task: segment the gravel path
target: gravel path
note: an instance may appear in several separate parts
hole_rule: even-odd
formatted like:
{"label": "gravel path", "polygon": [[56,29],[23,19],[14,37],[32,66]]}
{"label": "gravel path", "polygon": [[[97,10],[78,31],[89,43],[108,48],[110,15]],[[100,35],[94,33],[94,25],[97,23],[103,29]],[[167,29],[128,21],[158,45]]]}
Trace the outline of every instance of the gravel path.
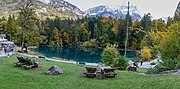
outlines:
{"label": "gravel path", "polygon": [[180,70],[176,72],[172,75],[180,75]]}
{"label": "gravel path", "polygon": [[[45,60],[49,61],[47,60],[58,62],[62,62],[67,63],[76,64],[78,62],[74,61],[67,61],[62,59],[62,60],[55,59],[51,58],[47,58],[46,56]],[[24,56],[32,57],[38,59],[40,57],[32,55],[31,55],[24,53],[16,53]],[[91,66],[97,66],[99,64],[97,63],[86,63],[86,65]],[[60,58],[59,57],[59,59],[60,59]]]}
{"label": "gravel path", "polygon": [[[152,68],[156,66],[154,65],[150,65],[151,62],[157,63],[160,58],[160,56],[158,56],[158,58],[149,62],[143,62],[142,67],[139,62],[138,65],[140,68]],[[74,64],[78,63],[75,61],[69,61],[61,59],[63,60],[57,60],[61,58],[55,59],[57,58],[47,58],[46,56],[45,60],[49,60],[57,62],[62,62]],[[38,59],[39,57],[34,55],[30,55],[25,53],[18,53],[17,51],[17,55],[18,54],[31,57],[36,58]],[[97,64],[99,63],[86,63],[86,65],[95,66],[99,65]],[[132,64],[134,62],[130,61],[129,60],[129,64]]]}
{"label": "gravel path", "polygon": [[[153,68],[157,65],[151,65],[149,64],[153,62],[157,64],[158,60],[162,59],[160,58],[162,57],[158,56],[159,57],[149,62],[143,62],[142,67],[140,62],[139,61],[138,66],[141,68]],[[132,64],[133,62],[134,61],[129,61],[129,64]]]}

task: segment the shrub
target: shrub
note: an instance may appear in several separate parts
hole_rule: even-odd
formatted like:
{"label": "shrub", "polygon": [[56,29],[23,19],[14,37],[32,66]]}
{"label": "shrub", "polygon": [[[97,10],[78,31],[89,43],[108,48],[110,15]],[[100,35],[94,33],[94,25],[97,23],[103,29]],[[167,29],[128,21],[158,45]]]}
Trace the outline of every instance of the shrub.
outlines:
{"label": "shrub", "polygon": [[167,70],[172,70],[176,68],[177,61],[175,60],[174,60],[167,58],[162,57],[162,62],[160,62],[161,65],[165,67],[166,67]]}
{"label": "shrub", "polygon": [[180,69],[180,63],[177,63],[175,69]]}
{"label": "shrub", "polygon": [[169,69],[161,64],[159,64],[154,67],[156,68],[161,72],[168,70]]}
{"label": "shrub", "polygon": [[146,60],[150,60],[150,59],[152,56],[150,51],[152,51],[147,47],[143,47],[143,50],[142,48],[141,53],[142,59]]}
{"label": "shrub", "polygon": [[147,74],[159,74],[160,72],[160,70],[156,68],[150,68],[148,69],[147,70]]}
{"label": "shrub", "polygon": [[160,64],[157,65],[153,68],[151,68],[147,69],[147,74],[158,74],[162,72],[167,70],[168,69],[164,66]]}
{"label": "shrub", "polygon": [[114,67],[116,67],[121,70],[125,70],[128,65],[128,61],[122,56],[120,54],[117,58],[116,63],[115,61]]}
{"label": "shrub", "polygon": [[118,50],[114,47],[111,47],[107,46],[103,51],[101,57],[102,55],[102,60],[105,65],[112,66],[116,59],[119,54]]}
{"label": "shrub", "polygon": [[168,59],[164,60],[165,61],[159,63],[154,67],[156,68],[152,68],[148,69],[147,73],[150,74],[158,74],[164,71],[176,69],[180,69],[180,62],[175,60],[166,60]]}
{"label": "shrub", "polygon": [[102,60],[105,65],[113,67],[116,67],[120,69],[124,69],[122,70],[126,69],[127,64],[127,60],[123,57],[121,56],[119,52],[115,46],[107,46],[103,51],[101,57],[102,55]]}

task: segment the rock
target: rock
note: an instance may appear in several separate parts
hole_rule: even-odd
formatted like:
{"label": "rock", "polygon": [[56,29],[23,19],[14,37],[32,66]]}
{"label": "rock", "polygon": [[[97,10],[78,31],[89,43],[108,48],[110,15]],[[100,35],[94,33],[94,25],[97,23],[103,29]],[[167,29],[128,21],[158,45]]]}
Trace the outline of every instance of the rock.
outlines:
{"label": "rock", "polygon": [[59,74],[63,74],[63,70],[57,66],[51,66],[53,67],[49,68],[46,74],[49,75]]}

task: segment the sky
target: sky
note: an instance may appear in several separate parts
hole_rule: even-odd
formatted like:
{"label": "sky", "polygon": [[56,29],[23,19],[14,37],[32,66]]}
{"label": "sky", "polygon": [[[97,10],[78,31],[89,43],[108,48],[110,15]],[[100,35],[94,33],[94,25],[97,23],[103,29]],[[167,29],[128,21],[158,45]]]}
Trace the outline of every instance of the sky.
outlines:
{"label": "sky", "polygon": [[92,8],[96,6],[102,5],[115,6],[122,5],[124,3],[128,3],[126,2],[130,1],[130,5],[131,4],[136,5],[141,15],[143,16],[144,14],[151,13],[152,17],[155,19],[157,19],[163,17],[167,17],[172,16],[170,17],[174,16],[174,13],[178,4],[180,0],[65,0],[66,1],[67,1],[75,5],[81,9],[83,11],[88,10],[86,9]]}

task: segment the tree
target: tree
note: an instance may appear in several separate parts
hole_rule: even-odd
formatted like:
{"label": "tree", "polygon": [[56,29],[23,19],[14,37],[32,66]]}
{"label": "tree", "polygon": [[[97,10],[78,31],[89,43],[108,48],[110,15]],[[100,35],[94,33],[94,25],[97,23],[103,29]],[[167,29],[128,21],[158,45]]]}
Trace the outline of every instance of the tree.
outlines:
{"label": "tree", "polygon": [[[157,32],[158,31],[162,31],[160,32],[166,31],[166,26],[165,22],[161,19],[157,19],[159,20],[153,20],[152,23],[151,31],[153,31]],[[150,32],[149,30],[148,32]]]}
{"label": "tree", "polygon": [[158,39],[159,41],[159,48],[158,50],[160,51],[162,63],[161,61],[160,64],[163,68],[164,67],[165,70],[170,70],[178,68],[179,64],[180,56],[180,22],[175,22],[177,23],[174,23],[168,27],[167,32],[164,32],[163,37],[160,38],[162,39]]}
{"label": "tree", "polygon": [[57,28],[56,27],[53,31],[53,45],[59,45],[60,41],[60,39],[59,32]]}
{"label": "tree", "polygon": [[149,13],[147,14],[145,14],[143,18],[142,18],[140,22],[140,26],[144,28],[142,29],[147,32],[151,30],[151,24],[152,26],[151,21],[151,14]]}
{"label": "tree", "polygon": [[152,50],[147,47],[145,45],[141,51],[141,56],[143,60],[148,60],[149,62],[151,57],[151,53],[150,50]]}
{"label": "tree", "polygon": [[89,40],[90,34],[87,29],[84,23],[80,25],[82,26],[80,26],[81,28],[81,32],[82,30],[80,37],[80,41],[84,42]]}
{"label": "tree", "polygon": [[168,27],[172,24],[173,20],[173,18],[169,17],[168,18],[166,27]]}
{"label": "tree", "polygon": [[109,45],[109,41],[108,34],[106,33],[104,33],[104,35],[100,37],[98,41],[99,41],[99,46],[102,47],[107,47],[105,46]]}
{"label": "tree", "polygon": [[7,25],[7,29],[9,33],[9,37],[10,35],[9,39],[11,42],[12,30],[12,19],[10,13],[8,18]]}
{"label": "tree", "polygon": [[124,56],[126,57],[127,46],[128,44],[128,40],[129,32],[128,34],[129,28],[129,21],[130,17],[129,12],[129,1],[128,3],[128,11],[126,17],[127,22],[126,27],[126,36],[125,45],[125,49]]}
{"label": "tree", "polygon": [[14,14],[12,17],[9,13],[9,15],[7,23],[7,36],[8,36],[10,41],[14,40],[13,39],[14,33],[16,32],[17,28],[17,22],[16,24]]}
{"label": "tree", "polygon": [[63,35],[63,41],[64,45],[69,45],[70,42],[69,35],[67,32],[64,32]]}
{"label": "tree", "polygon": [[120,47],[124,47],[125,42],[124,44],[126,36],[125,33],[126,35],[126,19],[121,19],[120,24],[119,22],[119,27],[117,36],[116,41],[118,42]]}
{"label": "tree", "polygon": [[89,22],[88,23],[88,28],[91,33],[90,38],[90,39],[94,39],[94,27],[95,29],[94,22],[94,18],[90,18]]}
{"label": "tree", "polygon": [[176,23],[175,23],[171,25],[168,29],[168,30],[165,35],[163,39],[161,39],[160,44],[160,50],[161,56],[168,59],[169,60],[174,60],[179,59],[180,61],[180,22]]}
{"label": "tree", "polygon": [[117,67],[121,69],[126,69],[127,65],[127,60],[123,57],[121,56],[118,50],[116,45],[112,45],[110,46],[106,46],[106,47],[103,51],[101,55],[102,56],[102,60],[105,65],[113,67]]}
{"label": "tree", "polygon": [[25,31],[26,31],[32,27],[29,27],[33,25],[31,25],[34,20],[34,14],[35,14],[32,7],[33,5],[33,0],[20,0],[18,7],[19,11],[20,10],[19,14],[20,20],[20,24],[22,28],[22,38],[21,43],[22,41],[21,46],[21,50],[23,53],[23,49],[25,45],[24,43],[25,35]]}

